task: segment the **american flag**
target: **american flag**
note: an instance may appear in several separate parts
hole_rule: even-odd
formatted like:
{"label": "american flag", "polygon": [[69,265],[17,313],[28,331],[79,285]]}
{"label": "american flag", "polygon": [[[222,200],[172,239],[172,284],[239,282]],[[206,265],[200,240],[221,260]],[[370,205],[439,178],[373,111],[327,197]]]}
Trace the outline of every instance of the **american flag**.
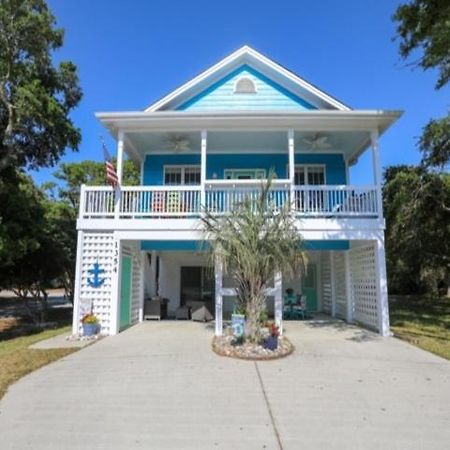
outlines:
{"label": "american flag", "polygon": [[111,155],[110,155],[104,142],[102,138],[102,144],[104,155],[105,162],[106,176],[107,182],[111,184],[112,186],[116,186],[118,183],[118,177],[112,161]]}

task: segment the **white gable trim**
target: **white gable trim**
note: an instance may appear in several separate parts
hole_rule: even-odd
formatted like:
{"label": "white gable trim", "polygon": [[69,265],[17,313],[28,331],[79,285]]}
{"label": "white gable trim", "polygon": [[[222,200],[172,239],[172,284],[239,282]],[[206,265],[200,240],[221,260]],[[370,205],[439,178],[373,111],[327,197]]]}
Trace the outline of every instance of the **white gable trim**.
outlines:
{"label": "white gable trim", "polygon": [[244,46],[233,53],[175,90],[147,108],[144,112],[153,112],[157,111],[178,97],[185,93],[216,73],[230,65],[240,58],[245,56],[249,56],[264,65],[274,70],[301,88],[304,89],[336,109],[345,111],[352,110],[350,108],[311,84],[302,78],[266,57],[248,46]]}

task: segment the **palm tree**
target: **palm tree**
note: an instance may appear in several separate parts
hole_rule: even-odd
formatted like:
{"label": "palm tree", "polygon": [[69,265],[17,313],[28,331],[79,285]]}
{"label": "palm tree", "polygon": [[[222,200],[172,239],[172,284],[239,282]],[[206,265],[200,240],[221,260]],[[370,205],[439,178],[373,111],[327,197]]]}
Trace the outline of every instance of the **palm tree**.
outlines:
{"label": "palm tree", "polygon": [[271,189],[273,174],[270,174],[268,180],[262,183],[257,196],[249,195],[227,214],[217,215],[210,211],[206,211],[202,219],[204,237],[211,246],[211,261],[220,261],[226,273],[232,277],[236,283],[238,308],[246,314],[246,338],[253,342],[261,342],[261,319],[266,307],[266,291],[276,272],[282,272],[284,276],[293,277],[303,270],[306,260],[302,247],[302,237],[295,225],[295,221],[287,201],[282,205],[277,204]]}

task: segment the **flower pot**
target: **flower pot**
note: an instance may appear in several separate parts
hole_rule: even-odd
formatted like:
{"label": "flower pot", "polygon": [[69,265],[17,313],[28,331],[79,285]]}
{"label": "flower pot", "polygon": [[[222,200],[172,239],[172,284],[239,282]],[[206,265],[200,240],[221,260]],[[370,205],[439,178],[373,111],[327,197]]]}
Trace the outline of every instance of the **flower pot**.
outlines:
{"label": "flower pot", "polygon": [[270,350],[273,351],[277,349],[278,345],[278,336],[270,336],[266,339],[265,344],[265,348]]}
{"label": "flower pot", "polygon": [[98,324],[82,324],[83,331],[83,335],[86,336],[93,336],[98,333],[98,328],[99,328]]}

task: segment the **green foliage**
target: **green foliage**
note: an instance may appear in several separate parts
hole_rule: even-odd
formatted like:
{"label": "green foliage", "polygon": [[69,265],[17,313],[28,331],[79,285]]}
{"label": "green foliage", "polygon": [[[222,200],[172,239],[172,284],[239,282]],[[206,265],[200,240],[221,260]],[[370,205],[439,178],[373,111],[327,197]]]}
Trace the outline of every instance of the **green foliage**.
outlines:
{"label": "green foliage", "polygon": [[[432,69],[437,69],[439,74],[436,89],[444,87],[450,79],[450,2],[446,0],[413,0],[408,3],[400,5],[393,16],[393,20],[397,22],[397,34],[400,40],[400,54],[403,59],[416,58],[412,64],[425,70]],[[450,115],[441,119],[432,120],[424,127],[423,134],[419,141],[419,146],[423,154],[423,166],[428,167],[444,168],[450,161]]]}
{"label": "green foliage", "polygon": [[256,197],[248,197],[241,203],[236,205],[228,215],[217,215],[209,211],[205,211],[205,216],[202,220],[205,239],[210,243],[212,250],[212,259],[221,261],[224,269],[236,282],[238,302],[237,309],[246,311],[248,339],[257,343],[261,337],[261,319],[263,319],[266,301],[265,289],[269,287],[276,272],[281,272],[288,277],[296,275],[304,268],[305,258],[301,250],[302,238],[295,225],[295,221],[289,210],[289,205],[280,207],[275,204],[271,192],[271,180],[261,186],[260,194]]}
{"label": "green foliage", "polygon": [[2,0],[0,4],[0,174],[8,167],[28,167],[33,168],[55,164],[64,153],[66,148],[77,149],[80,139],[80,132],[71,121],[69,114],[78,104],[82,96],[75,65],[65,60],[55,67],[52,63],[53,52],[63,46],[63,30],[55,27],[55,20],[44,0]]}
{"label": "green foliage", "polygon": [[6,288],[15,291],[24,301],[32,319],[38,320],[27,304],[30,297],[40,305],[40,321],[45,321],[47,314],[47,295],[46,290],[54,280],[60,276],[65,256],[64,250],[56,232],[56,227],[47,211],[47,201],[44,195],[34,184],[31,178],[21,173],[10,174],[7,184],[3,179],[0,194],[0,288]]}
{"label": "green foliage", "polygon": [[393,293],[409,293],[426,292],[436,293],[441,286],[444,290],[450,279],[450,174],[429,173],[421,167],[401,166],[394,166],[387,169],[384,176],[385,180],[383,189],[384,211],[387,225],[386,234],[386,243],[389,289]]}
{"label": "green foliage", "polygon": [[446,0],[413,0],[408,3],[400,5],[392,18],[397,22],[397,33],[400,39],[400,53],[403,58],[408,58],[412,55],[416,57],[418,51],[420,55],[413,64],[421,67],[425,70],[436,68],[439,70],[439,78],[436,86],[438,89],[444,86],[450,80],[450,56],[449,52],[450,44],[450,3]]}

